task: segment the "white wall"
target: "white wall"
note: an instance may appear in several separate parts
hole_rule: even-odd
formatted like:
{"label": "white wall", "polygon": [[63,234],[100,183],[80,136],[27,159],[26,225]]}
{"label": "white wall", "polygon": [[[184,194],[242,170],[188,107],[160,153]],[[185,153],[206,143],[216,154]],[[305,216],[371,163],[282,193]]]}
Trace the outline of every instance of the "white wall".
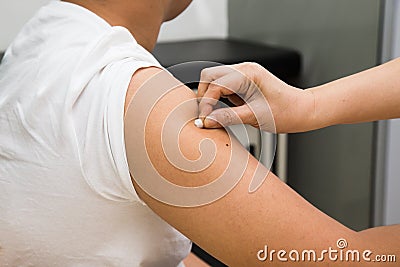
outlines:
{"label": "white wall", "polygon": [[172,21],[166,23],[162,26],[159,38],[159,42],[182,40],[205,38],[226,38],[228,35],[228,0],[194,0],[187,10],[185,10],[182,14]]}
{"label": "white wall", "polygon": [[393,54],[393,58],[400,57],[400,1],[394,1],[394,14],[393,33],[393,48],[392,52]]}
{"label": "white wall", "polygon": [[10,1],[2,0],[0,3],[0,10],[2,11],[2,15],[0,17],[0,51],[5,50],[14,38],[21,28],[37,10],[44,4],[49,2],[49,0],[16,0]]}
{"label": "white wall", "polygon": [[[389,121],[388,126],[386,163],[386,182],[385,187],[384,210],[384,218],[383,222],[387,225],[400,223],[400,210],[399,206],[400,202],[400,193],[399,195],[400,186],[400,119]],[[391,58],[395,58],[400,56],[400,1],[394,1],[389,3],[392,4],[393,25],[392,32],[390,37],[391,53]]]}
{"label": "white wall", "polygon": [[400,125],[400,119],[390,120],[388,127],[387,146],[386,179],[385,191],[384,204],[384,217],[383,222],[385,225],[396,224],[400,224],[400,210],[399,206],[400,202],[400,196],[399,192],[400,188]]}

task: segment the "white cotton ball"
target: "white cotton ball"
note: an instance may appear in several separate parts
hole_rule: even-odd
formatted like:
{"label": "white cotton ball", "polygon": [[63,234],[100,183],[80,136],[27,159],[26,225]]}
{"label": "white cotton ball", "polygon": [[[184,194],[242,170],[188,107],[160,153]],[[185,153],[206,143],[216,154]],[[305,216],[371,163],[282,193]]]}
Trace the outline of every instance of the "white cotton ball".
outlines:
{"label": "white cotton ball", "polygon": [[200,119],[196,119],[194,122],[195,126],[199,128],[203,128],[204,126],[203,121]]}

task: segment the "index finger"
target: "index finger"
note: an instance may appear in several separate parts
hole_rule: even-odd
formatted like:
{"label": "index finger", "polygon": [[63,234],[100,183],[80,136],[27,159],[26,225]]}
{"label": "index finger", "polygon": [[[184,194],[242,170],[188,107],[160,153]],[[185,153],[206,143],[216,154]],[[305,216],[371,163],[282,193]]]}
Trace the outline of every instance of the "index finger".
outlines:
{"label": "index finger", "polygon": [[201,71],[200,80],[198,88],[197,96],[199,97],[203,97],[208,88],[209,84],[214,81],[220,78],[221,77],[226,75],[233,71],[233,67],[224,65],[222,66],[218,66],[214,67],[206,68]]}
{"label": "index finger", "polygon": [[235,71],[222,76],[219,78],[207,84],[206,89],[201,99],[199,105],[199,114],[200,118],[203,118],[210,114],[214,107],[218,102],[221,96],[230,96],[235,94],[241,90],[243,86],[243,75]]}

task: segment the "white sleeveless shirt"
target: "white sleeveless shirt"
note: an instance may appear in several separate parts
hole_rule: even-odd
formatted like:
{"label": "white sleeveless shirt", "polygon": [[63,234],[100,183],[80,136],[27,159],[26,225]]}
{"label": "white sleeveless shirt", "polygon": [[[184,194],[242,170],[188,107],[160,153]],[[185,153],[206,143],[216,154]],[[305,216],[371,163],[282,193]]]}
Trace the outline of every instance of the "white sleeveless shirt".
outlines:
{"label": "white sleeveless shirt", "polygon": [[120,27],[113,27],[92,12],[77,5],[53,0],[40,10],[24,27],[7,51],[0,68],[0,266],[64,266],[169,267],[184,266],[181,262],[190,251],[191,242],[161,219],[140,201],[131,183],[125,152],[123,129],[123,118],[125,94],[132,75],[138,68],[159,65],[152,55],[139,45],[127,29]]}

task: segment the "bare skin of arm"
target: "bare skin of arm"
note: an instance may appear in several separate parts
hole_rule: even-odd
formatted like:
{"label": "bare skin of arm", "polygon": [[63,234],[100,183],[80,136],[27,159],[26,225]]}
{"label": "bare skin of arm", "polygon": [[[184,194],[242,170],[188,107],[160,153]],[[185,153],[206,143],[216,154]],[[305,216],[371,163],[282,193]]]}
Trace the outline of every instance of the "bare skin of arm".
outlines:
{"label": "bare skin of arm", "polygon": [[[150,196],[132,179],[136,190],[144,202],[155,212],[170,224],[211,254],[230,266],[265,266],[269,263],[257,260],[257,252],[264,249],[265,245],[274,250],[284,249],[288,252],[294,249],[299,250],[314,249],[318,253],[330,247],[337,249],[336,243],[339,238],[347,239],[349,249],[370,250],[375,254],[387,254],[400,255],[400,227],[396,226],[375,228],[360,232],[355,232],[339,223],[315,208],[265,168],[261,168],[261,173],[267,177],[261,187],[254,193],[248,193],[248,186],[259,164],[256,159],[248,155],[244,148],[233,146],[227,132],[222,129],[205,130],[196,128],[193,123],[184,124],[178,141],[183,154],[188,158],[194,160],[200,156],[199,143],[207,138],[213,141],[216,147],[215,159],[209,167],[199,172],[187,172],[175,167],[165,158],[161,138],[163,124],[168,116],[176,106],[195,97],[193,92],[169,75],[161,75],[164,80],[161,84],[174,84],[179,85],[156,103],[147,121],[145,135],[147,153],[158,172],[168,181],[183,186],[195,186],[207,184],[218,178],[228,165],[232,153],[243,155],[243,159],[246,163],[240,182],[222,198],[209,204],[198,207],[179,207],[166,204]],[[127,93],[125,109],[126,113],[125,122],[126,126],[141,115],[131,113],[129,104],[138,91],[149,78],[161,72],[158,68],[144,68],[134,74]],[[342,261],[329,261],[326,256],[324,262],[298,262],[298,266],[344,266]],[[346,262],[345,266],[380,266],[376,263],[368,263],[362,262]],[[274,258],[273,266],[287,266],[289,262],[281,262]],[[197,113],[198,105],[193,101],[192,111]],[[130,153],[136,153],[127,147],[128,162]],[[136,136],[125,136],[126,141]]]}
{"label": "bare skin of arm", "polygon": [[311,128],[320,128],[326,126],[338,124],[362,122],[396,118],[400,118],[400,75],[400,58],[387,63],[364,71],[329,83],[306,90],[314,95],[315,99],[315,110]]}
{"label": "bare skin of arm", "polygon": [[192,253],[190,253],[188,257],[184,260],[184,263],[186,267],[210,267],[209,265],[204,262],[195,255]]}

